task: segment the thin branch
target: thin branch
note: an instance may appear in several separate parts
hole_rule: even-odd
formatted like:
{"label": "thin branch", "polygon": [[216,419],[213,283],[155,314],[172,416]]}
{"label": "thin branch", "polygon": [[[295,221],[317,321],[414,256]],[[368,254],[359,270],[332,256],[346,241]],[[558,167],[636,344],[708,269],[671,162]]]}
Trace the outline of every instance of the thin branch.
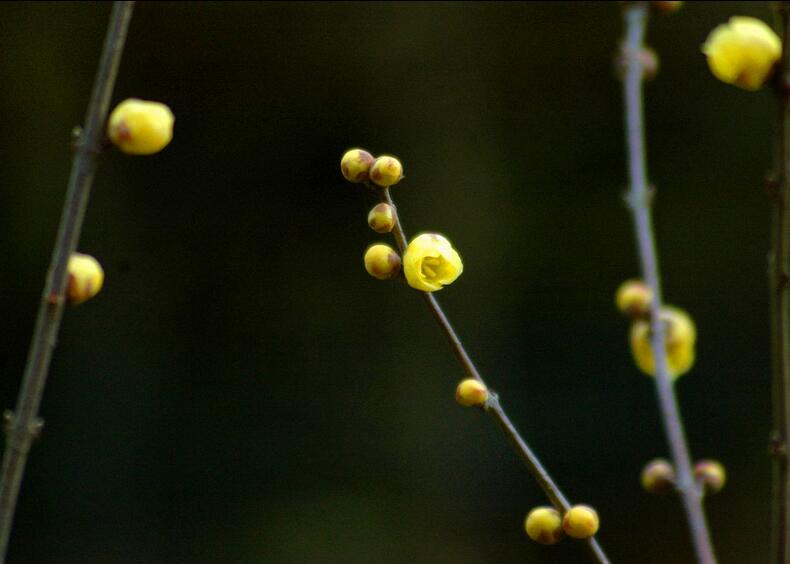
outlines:
{"label": "thin branch", "polygon": [[773,369],[773,430],[771,444],[774,470],[773,474],[772,561],[778,564],[788,564],[790,560],[790,542],[788,538],[790,523],[790,470],[788,466],[788,441],[790,437],[790,345],[790,293],[788,289],[788,277],[790,273],[790,231],[788,227],[787,205],[790,200],[790,100],[788,91],[787,78],[790,67],[790,56],[787,47],[790,36],[790,19],[787,2],[776,2],[776,9],[782,35],[783,54],[781,67],[775,78],[777,105],[776,182],[772,183],[773,210],[772,247],[770,256],[769,275]]}
{"label": "thin branch", "polygon": [[[507,416],[496,394],[491,393],[485,408],[503,432],[508,441],[512,445],[555,508],[563,514],[570,509],[571,505]],[[480,382],[485,383],[440,305],[433,294],[429,292],[422,292],[423,298],[431,313],[446,336],[454,353],[467,376]],[[402,256],[405,253],[408,239],[402,226],[401,219],[388,188],[381,188],[379,192],[382,200],[394,208],[398,219],[393,230],[393,234]],[[587,540],[587,546],[596,562],[607,564],[609,560],[594,536]]]}
{"label": "thin branch", "polygon": [[702,491],[693,478],[689,453],[682,421],[667,363],[665,340],[665,328],[660,316],[662,301],[660,278],[651,213],[651,195],[648,189],[647,179],[642,100],[642,83],[643,67],[639,56],[646,28],[648,9],[647,2],[631,2],[624,9],[626,35],[623,47],[627,71],[623,82],[624,86],[626,137],[629,160],[630,191],[628,200],[633,216],[635,231],[644,280],[652,290],[654,298],[651,304],[651,346],[656,369],[655,382],[660,410],[676,472],[676,487],[684,505],[693,544],[698,562],[708,564],[716,561],[702,504]]}
{"label": "thin branch", "polygon": [[29,452],[35,438],[39,435],[43,422],[37,417],[65,304],[64,296],[68,280],[67,269],[68,260],[77,247],[97,160],[104,134],[104,127],[133,8],[135,2],[114,2],[107,33],[83,128],[74,156],[59,228],[43,293],[15,412],[5,412],[7,435],[0,482],[0,563],[5,560],[17,500]]}

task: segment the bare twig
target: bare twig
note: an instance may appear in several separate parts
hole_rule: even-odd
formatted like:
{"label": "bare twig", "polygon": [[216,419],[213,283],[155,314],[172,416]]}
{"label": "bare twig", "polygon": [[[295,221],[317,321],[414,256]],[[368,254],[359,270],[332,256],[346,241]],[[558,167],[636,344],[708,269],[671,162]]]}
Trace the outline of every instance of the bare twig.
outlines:
{"label": "bare twig", "polygon": [[633,217],[639,255],[645,282],[651,288],[654,298],[651,304],[651,346],[656,367],[655,382],[660,411],[676,472],[676,487],[683,503],[687,516],[689,528],[698,562],[708,564],[716,561],[709,534],[702,503],[702,491],[693,478],[689,453],[682,421],[667,363],[665,343],[665,327],[659,315],[662,307],[661,286],[651,214],[651,201],[647,180],[642,101],[642,84],[643,66],[639,56],[643,43],[648,13],[647,2],[631,2],[624,7],[626,34],[623,46],[626,69],[624,84],[626,139],[629,161],[630,191],[628,201]]}
{"label": "bare twig", "polygon": [[773,475],[772,561],[778,564],[788,564],[790,560],[790,542],[788,538],[790,526],[790,469],[788,465],[788,453],[790,434],[790,294],[788,287],[788,277],[790,273],[790,232],[788,223],[787,206],[790,201],[790,96],[787,79],[790,68],[790,54],[787,47],[790,39],[790,19],[787,2],[776,2],[776,9],[782,36],[783,54],[780,71],[775,76],[775,85],[777,104],[776,176],[770,190],[773,200],[772,248],[770,254],[769,277],[771,312],[773,404],[773,430],[771,440],[774,470]]}
{"label": "bare twig", "polygon": [[[485,409],[495,421],[524,462],[530,472],[555,508],[562,513],[570,509],[571,505],[507,416],[496,394],[491,393]],[[467,376],[483,383],[483,379],[468,354],[443,310],[433,294],[429,292],[421,292],[426,304],[450,343],[452,349]],[[405,253],[408,241],[401,222],[401,213],[395,213],[398,219],[393,230],[393,235],[402,255]],[[604,564],[610,562],[594,536],[586,540],[588,548],[595,561]],[[380,188],[380,194],[383,201],[396,208],[388,188]]]}
{"label": "bare twig", "polygon": [[76,147],[59,229],[52,256],[15,412],[6,412],[5,417],[7,435],[0,482],[0,562],[5,560],[16,504],[30,448],[41,430],[43,423],[38,414],[51,359],[62,317],[65,301],[64,296],[68,280],[67,269],[68,260],[77,247],[97,160],[104,134],[104,127],[133,8],[135,2],[115,2],[113,8],[82,132]]}

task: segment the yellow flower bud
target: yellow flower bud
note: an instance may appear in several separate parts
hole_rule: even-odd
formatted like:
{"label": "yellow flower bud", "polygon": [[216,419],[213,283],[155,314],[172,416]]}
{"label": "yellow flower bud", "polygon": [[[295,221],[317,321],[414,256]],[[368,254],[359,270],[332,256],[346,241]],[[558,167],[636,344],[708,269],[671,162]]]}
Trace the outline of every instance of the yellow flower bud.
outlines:
{"label": "yellow flower bud", "polygon": [[110,115],[108,126],[108,135],[111,141],[125,153],[137,155],[150,155],[160,151],[169,144],[173,136],[174,116],[169,107],[162,103],[146,101],[132,98],[124,101],[118,105]]}
{"label": "yellow flower bud", "polygon": [[702,483],[706,494],[713,494],[718,492],[724,487],[726,480],[726,471],[722,464],[715,460],[699,460],[694,467],[694,475],[697,480]]}
{"label": "yellow flower bud", "polygon": [[675,472],[673,467],[666,459],[655,459],[648,463],[644,468],[641,475],[641,482],[642,486],[647,492],[657,494],[665,494],[674,490]]}
{"label": "yellow flower bud", "polygon": [[398,275],[401,269],[401,258],[393,248],[384,244],[376,244],[369,247],[366,252],[364,258],[365,268],[370,275],[381,280],[386,280],[394,278]]}
{"label": "yellow flower bud", "polygon": [[489,397],[489,393],[485,384],[475,379],[466,379],[459,383],[456,390],[455,397],[456,401],[461,405],[465,407],[469,407],[476,406],[480,407],[484,406]]}
{"label": "yellow flower bud", "polygon": [[615,301],[618,310],[630,317],[644,317],[650,314],[650,305],[653,299],[653,295],[650,289],[645,283],[640,280],[627,280],[621,284],[616,293]]}
{"label": "yellow flower bud", "polygon": [[560,541],[564,536],[562,525],[562,519],[558,511],[552,507],[536,507],[530,511],[525,520],[524,526],[527,534],[531,539],[541,544],[547,545],[551,545]]}
{"label": "yellow flower bud", "polygon": [[396,184],[403,178],[403,169],[399,160],[393,157],[384,155],[377,158],[373,163],[370,170],[370,179],[379,186],[384,187],[388,187]]}
{"label": "yellow flower bud", "polygon": [[441,290],[443,286],[451,283],[459,277],[463,270],[462,260],[449,241],[441,235],[429,233],[420,235],[410,242],[404,255],[404,270],[408,284],[418,290],[429,292]]}
{"label": "yellow flower bud", "polygon": [[387,203],[380,203],[371,209],[368,215],[368,223],[371,228],[378,233],[384,233],[391,232],[397,221],[395,209]]}
{"label": "yellow flower bud", "polygon": [[67,266],[68,276],[68,283],[66,293],[69,303],[76,305],[86,301],[96,295],[102,289],[104,278],[104,272],[98,261],[93,257],[89,255],[80,253],[73,253],[70,258]]}
{"label": "yellow flower bud", "polygon": [[341,171],[344,177],[351,182],[356,183],[364,182],[369,179],[369,172],[374,159],[372,155],[366,151],[361,149],[353,149],[346,152],[341,159]]}
{"label": "yellow flower bud", "polygon": [[[689,315],[681,309],[668,306],[662,309],[661,318],[665,324],[666,344],[667,359],[670,376],[675,379],[689,371],[694,364],[695,358],[696,329]],[[649,320],[637,320],[632,325],[630,337],[631,350],[636,364],[641,371],[651,376],[655,376],[655,366],[650,339],[651,332]]]}
{"label": "yellow flower bud", "polygon": [[736,16],[730,18],[729,23],[717,26],[709,35],[701,50],[707,57],[708,64],[713,74],[722,81],[751,91],[758,90],[769,77],[781,55],[782,50],[781,41],[773,29],[761,20],[749,17]]}
{"label": "yellow flower bud", "polygon": [[584,505],[575,505],[566,512],[563,518],[562,526],[564,531],[568,536],[579,539],[584,539],[595,535],[599,528],[599,518],[597,512],[591,507]]}

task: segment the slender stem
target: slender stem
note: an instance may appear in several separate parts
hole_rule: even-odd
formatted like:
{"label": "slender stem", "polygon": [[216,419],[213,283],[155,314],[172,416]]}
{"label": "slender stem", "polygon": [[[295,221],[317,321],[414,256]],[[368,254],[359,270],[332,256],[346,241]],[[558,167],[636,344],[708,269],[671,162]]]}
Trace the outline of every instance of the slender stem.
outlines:
{"label": "slender stem", "polygon": [[647,180],[642,99],[642,78],[643,70],[639,55],[645,33],[648,7],[646,2],[634,2],[628,4],[624,10],[626,35],[623,47],[627,70],[624,82],[626,137],[629,159],[630,192],[628,199],[633,216],[635,231],[643,274],[646,283],[652,290],[654,297],[651,307],[651,346],[656,367],[655,382],[660,410],[676,472],[676,487],[684,506],[698,563],[711,563],[716,561],[708,530],[702,503],[702,490],[693,478],[689,453],[682,421],[667,363],[665,343],[665,328],[660,316],[662,301],[660,279],[651,212],[651,194],[648,189]]}
{"label": "slender stem", "polygon": [[771,444],[774,463],[772,534],[772,561],[778,564],[788,564],[790,560],[790,548],[788,538],[790,523],[790,470],[788,466],[788,440],[790,436],[790,317],[790,293],[788,289],[788,277],[790,273],[790,231],[788,227],[787,204],[790,199],[790,95],[787,84],[787,77],[790,70],[790,55],[787,49],[790,27],[787,2],[776,2],[776,8],[782,35],[783,54],[780,72],[776,74],[775,86],[778,111],[776,181],[772,186],[773,209],[772,248],[770,256],[769,274],[773,370],[773,428]]}
{"label": "slender stem", "polygon": [[[555,508],[562,513],[570,509],[571,505],[505,413],[496,394],[491,393],[484,410],[493,418],[511,444],[522,459],[530,472]],[[422,292],[423,298],[431,313],[446,336],[454,353],[467,376],[480,382],[485,383],[440,305],[433,294],[429,292]],[[402,225],[401,219],[388,188],[381,188],[380,193],[382,200],[396,209],[397,221],[393,230],[393,235],[402,255],[406,252],[407,244],[407,237]],[[590,537],[587,541],[587,546],[595,561],[604,564],[610,562],[595,537]]]}
{"label": "slender stem", "polygon": [[6,429],[7,435],[0,482],[0,563],[5,560],[17,500],[29,452],[33,442],[40,432],[43,422],[37,417],[61,320],[65,301],[64,296],[68,280],[67,265],[69,258],[76,249],[80,235],[96,164],[104,133],[104,127],[133,8],[135,2],[114,2],[106,37],[85,120],[85,125],[75,152],[59,229],[38,314],[15,412],[6,412]]}

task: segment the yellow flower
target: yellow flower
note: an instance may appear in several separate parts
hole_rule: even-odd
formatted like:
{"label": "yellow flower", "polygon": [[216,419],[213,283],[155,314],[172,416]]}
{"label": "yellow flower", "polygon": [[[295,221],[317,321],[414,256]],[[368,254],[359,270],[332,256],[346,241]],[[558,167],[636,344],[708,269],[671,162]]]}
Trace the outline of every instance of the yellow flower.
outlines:
{"label": "yellow flower", "polygon": [[111,141],[125,153],[139,155],[149,155],[160,151],[169,144],[173,136],[174,116],[169,107],[161,103],[145,101],[137,99],[127,99],[116,107],[110,116],[108,126],[108,135]]}
{"label": "yellow flower", "polygon": [[104,272],[98,261],[93,257],[89,255],[80,253],[73,253],[70,258],[67,266],[68,276],[68,283],[66,293],[69,303],[76,305],[86,301],[96,295],[102,289],[104,278]]}
{"label": "yellow flower", "polygon": [[707,57],[708,64],[713,74],[722,81],[752,91],[757,90],[762,86],[773,70],[776,62],[780,59],[782,51],[781,40],[771,28],[761,20],[749,17],[737,16],[730,18],[729,23],[717,26],[709,35],[701,50]]}
{"label": "yellow flower", "polygon": [[589,506],[583,505],[575,505],[566,512],[563,518],[562,526],[566,534],[571,537],[579,539],[588,538],[596,534],[599,528],[600,521],[596,510]]}
{"label": "yellow flower", "polygon": [[[661,318],[665,325],[667,361],[670,375],[673,380],[687,372],[692,368],[695,358],[696,328],[690,316],[684,311],[678,308],[666,306],[662,309]],[[641,371],[651,376],[655,376],[655,366],[650,337],[651,333],[649,320],[638,320],[633,323],[630,336],[631,349],[636,364]]]}
{"label": "yellow flower", "polygon": [[353,149],[346,152],[341,159],[341,171],[344,177],[351,182],[358,183],[368,180],[370,168],[375,158],[368,152],[362,149]]}
{"label": "yellow flower", "polygon": [[441,235],[430,233],[420,235],[411,241],[407,248],[403,258],[404,270],[408,284],[415,289],[430,292],[441,290],[443,286],[451,283],[459,277],[463,270],[462,260],[449,241]]}

